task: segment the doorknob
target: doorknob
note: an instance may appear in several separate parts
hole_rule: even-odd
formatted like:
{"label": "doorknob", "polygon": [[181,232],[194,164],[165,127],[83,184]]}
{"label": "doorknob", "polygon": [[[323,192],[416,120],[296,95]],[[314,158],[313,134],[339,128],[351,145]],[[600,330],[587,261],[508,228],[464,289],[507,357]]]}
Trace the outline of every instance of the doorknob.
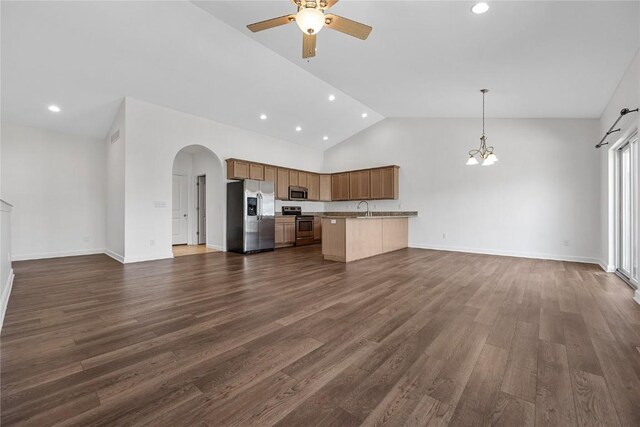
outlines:
{"label": "doorknob", "polygon": [[187,217],[187,214],[182,215],[185,217]]}

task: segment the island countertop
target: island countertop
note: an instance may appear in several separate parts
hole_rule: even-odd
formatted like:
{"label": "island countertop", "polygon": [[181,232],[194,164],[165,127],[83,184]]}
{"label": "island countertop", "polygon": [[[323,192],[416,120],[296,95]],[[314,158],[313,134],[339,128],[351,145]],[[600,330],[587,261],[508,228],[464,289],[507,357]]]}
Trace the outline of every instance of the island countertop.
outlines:
{"label": "island countertop", "polygon": [[[337,211],[335,212],[304,212],[304,215],[308,215],[321,217],[344,218],[370,218],[366,216],[366,211]],[[370,211],[371,217],[414,217],[418,216],[418,211]]]}

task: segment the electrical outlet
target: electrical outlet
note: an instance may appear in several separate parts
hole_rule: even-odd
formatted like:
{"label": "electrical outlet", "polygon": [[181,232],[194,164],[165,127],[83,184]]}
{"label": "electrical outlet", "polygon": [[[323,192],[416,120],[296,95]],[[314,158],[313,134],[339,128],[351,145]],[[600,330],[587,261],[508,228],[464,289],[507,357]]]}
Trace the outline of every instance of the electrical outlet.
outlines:
{"label": "electrical outlet", "polygon": [[149,246],[155,246],[155,240],[150,240],[149,244],[151,245]]}
{"label": "electrical outlet", "polygon": [[443,239],[447,239],[447,233],[443,233],[442,236]]}
{"label": "electrical outlet", "polygon": [[564,240],[563,242],[563,246],[568,247],[569,245],[569,240]]}

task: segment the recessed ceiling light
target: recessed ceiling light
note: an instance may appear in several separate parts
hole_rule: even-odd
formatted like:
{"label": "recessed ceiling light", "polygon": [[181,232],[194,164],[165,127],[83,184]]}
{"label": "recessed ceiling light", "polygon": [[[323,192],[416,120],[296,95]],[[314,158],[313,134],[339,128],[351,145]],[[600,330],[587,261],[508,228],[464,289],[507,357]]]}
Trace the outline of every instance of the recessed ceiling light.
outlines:
{"label": "recessed ceiling light", "polygon": [[323,139],[325,141],[327,141],[329,139],[328,136],[324,136]]}
{"label": "recessed ceiling light", "polygon": [[330,94],[328,98],[329,100],[330,101],[334,101],[336,97],[334,96],[336,95],[331,94],[331,96]]}
{"label": "recessed ceiling light", "polygon": [[368,115],[365,111],[365,113],[362,113],[361,117],[364,118],[368,117]]}
{"label": "recessed ceiling light", "polygon": [[52,112],[59,112],[62,110],[56,105],[50,105],[49,107],[48,105],[48,110]]}
{"label": "recessed ceiling light", "polygon": [[261,120],[266,120],[267,118],[266,114],[261,114],[260,117]]}
{"label": "recessed ceiling light", "polygon": [[488,11],[489,10],[489,6],[488,4],[484,2],[480,2],[480,3],[475,4],[471,9],[472,12],[476,14],[482,14]]}
{"label": "recessed ceiling light", "polygon": [[298,126],[294,129],[298,132],[300,132],[302,129],[302,127]]}

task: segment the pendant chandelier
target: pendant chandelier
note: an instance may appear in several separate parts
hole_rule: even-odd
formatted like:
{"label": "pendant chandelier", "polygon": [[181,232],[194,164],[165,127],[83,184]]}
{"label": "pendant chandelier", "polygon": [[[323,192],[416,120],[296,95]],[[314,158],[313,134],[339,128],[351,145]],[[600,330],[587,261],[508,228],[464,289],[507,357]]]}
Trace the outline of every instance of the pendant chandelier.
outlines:
{"label": "pendant chandelier", "polygon": [[487,89],[481,89],[482,95],[482,135],[480,139],[481,143],[479,149],[469,150],[469,158],[466,165],[477,165],[481,159],[483,166],[490,166],[499,160],[494,153],[494,146],[486,146],[485,125],[485,94],[490,91]]}

